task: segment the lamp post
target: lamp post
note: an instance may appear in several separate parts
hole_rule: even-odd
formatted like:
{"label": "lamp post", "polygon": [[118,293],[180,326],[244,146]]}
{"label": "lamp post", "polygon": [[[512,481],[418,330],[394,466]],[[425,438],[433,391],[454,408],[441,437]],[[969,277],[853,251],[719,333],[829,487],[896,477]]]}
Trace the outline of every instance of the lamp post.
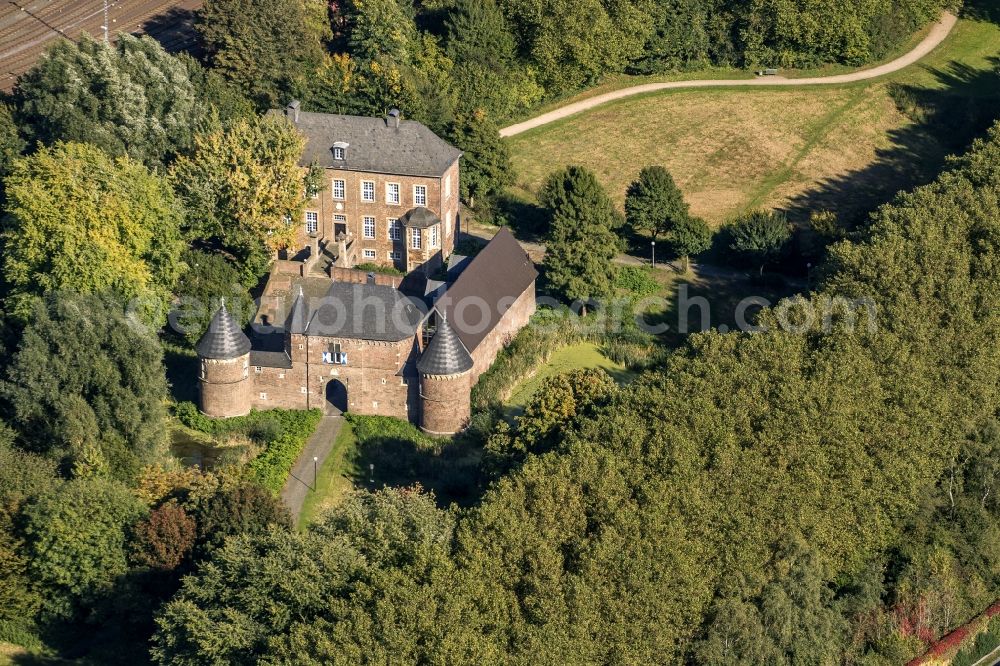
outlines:
{"label": "lamp post", "polygon": [[374,464],[370,462],[369,466],[370,476],[370,483],[374,484]]}
{"label": "lamp post", "polygon": [[314,456],[313,458],[314,464],[314,477],[313,490],[316,491],[318,487],[318,457]]}
{"label": "lamp post", "polygon": [[652,263],[652,267],[655,268],[655,240],[651,242]]}

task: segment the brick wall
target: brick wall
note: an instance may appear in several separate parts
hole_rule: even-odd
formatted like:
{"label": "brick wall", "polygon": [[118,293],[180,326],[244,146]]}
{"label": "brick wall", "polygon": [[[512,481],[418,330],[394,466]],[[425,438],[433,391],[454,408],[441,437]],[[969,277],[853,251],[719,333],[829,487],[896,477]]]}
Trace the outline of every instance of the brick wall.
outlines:
{"label": "brick wall", "polygon": [[[457,160],[441,177],[419,177],[358,172],[327,168],[324,175],[324,190],[314,199],[307,199],[296,243],[298,248],[310,245],[306,230],[306,212],[316,212],[319,225],[318,236],[333,241],[336,234],[336,216],[345,216],[346,228],[354,237],[352,252],[357,263],[373,262],[407,271],[426,265],[437,265],[450,254],[454,246],[455,226],[459,209],[459,164]],[[426,232],[421,250],[413,250],[404,229],[398,242],[389,238],[389,219],[398,219],[415,206],[414,185],[424,185],[427,189],[427,207],[442,219],[438,247],[430,248]],[[386,188],[387,183],[397,183],[400,187],[400,205],[387,203]],[[375,181],[375,202],[362,201],[362,181]],[[375,239],[365,239],[363,231],[363,219],[367,215],[375,218]],[[344,180],[344,199],[333,199],[333,180]],[[364,257],[364,250],[374,250],[375,259]],[[389,255],[394,252],[400,253],[396,261]]]}
{"label": "brick wall", "polygon": [[[359,284],[363,284],[367,283],[368,275],[366,271],[347,268],[333,267],[331,270],[331,277],[334,281]],[[402,280],[401,276],[374,273],[375,285],[387,286],[398,288]]]}
{"label": "brick wall", "polygon": [[421,392],[422,414],[420,425],[423,430],[429,433],[442,435],[453,434],[462,430],[466,426],[471,413],[470,398],[471,386],[469,371],[456,376],[421,376]]}
{"label": "brick wall", "polygon": [[[294,335],[290,337],[290,353],[293,369],[262,368],[259,373],[251,367],[252,405],[261,408],[280,407],[294,409],[327,408],[327,395],[331,382],[339,382],[346,391],[348,410],[360,414],[392,416],[417,422],[419,415],[419,389],[413,367],[416,357],[415,339],[393,342],[386,342]],[[347,355],[347,365],[324,364],[322,355],[336,343],[340,344],[341,352]]]}
{"label": "brick wall", "polygon": [[253,406],[258,409],[271,409],[275,408],[294,409],[305,409],[309,408],[308,399],[308,394],[302,392],[303,386],[307,388],[306,377],[306,368],[300,364],[296,364],[292,369],[261,367],[259,373],[256,368],[251,368],[252,389],[250,395]]}
{"label": "brick wall", "polygon": [[229,417],[245,415],[249,412],[251,407],[250,392],[252,388],[249,376],[249,354],[230,360],[200,359],[199,382],[200,403],[202,412],[211,417]]}
{"label": "brick wall", "polygon": [[535,284],[533,281],[514,302],[504,314],[497,325],[482,341],[471,354],[474,362],[472,373],[472,384],[474,385],[479,376],[491,366],[500,350],[526,325],[536,310],[535,293]]}

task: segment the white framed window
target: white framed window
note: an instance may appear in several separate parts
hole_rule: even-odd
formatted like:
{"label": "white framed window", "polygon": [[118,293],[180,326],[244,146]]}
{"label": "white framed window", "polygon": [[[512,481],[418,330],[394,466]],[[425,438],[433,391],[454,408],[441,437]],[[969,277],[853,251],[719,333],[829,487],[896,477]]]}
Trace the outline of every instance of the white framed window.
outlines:
{"label": "white framed window", "polygon": [[401,227],[398,218],[388,218],[387,221],[388,236],[390,240],[397,241],[401,240]]}
{"label": "white framed window", "polygon": [[366,239],[374,239],[376,230],[375,229],[376,224],[374,216],[363,216],[363,237]]}
{"label": "white framed window", "polygon": [[318,213],[313,211],[306,211],[305,215],[306,219],[306,231],[311,234],[318,232]]}
{"label": "white framed window", "polygon": [[450,176],[446,176],[444,183],[444,190],[446,198],[451,196],[451,181]]}
{"label": "white framed window", "polygon": [[415,228],[411,230],[411,248],[418,250],[422,248],[422,237],[420,229]]}
{"label": "white framed window", "polygon": [[375,181],[362,181],[361,186],[361,192],[362,200],[366,202],[375,202]]}
{"label": "white framed window", "polygon": [[396,205],[400,204],[400,183],[386,183],[386,203],[389,204]]}
{"label": "white framed window", "polygon": [[334,179],[332,183],[332,187],[331,189],[333,198],[341,200],[345,199],[345,181],[342,179]]}
{"label": "white framed window", "polygon": [[419,206],[426,206],[427,202],[427,187],[423,185],[414,185],[413,197],[414,199],[414,205]]}
{"label": "white framed window", "polygon": [[372,249],[363,249],[363,258],[373,260],[377,258],[376,250]]}
{"label": "white framed window", "polygon": [[438,225],[434,224],[430,229],[430,238],[429,242],[432,249],[438,247],[439,239],[439,234]]}
{"label": "white framed window", "polygon": [[262,400],[267,400],[267,393],[265,392],[260,392],[259,395],[259,399]]}
{"label": "white framed window", "polygon": [[401,257],[401,253],[398,251],[388,251],[387,256],[388,260],[393,261],[399,260]]}
{"label": "white framed window", "polygon": [[263,370],[262,366],[254,366],[254,371],[256,374],[260,374],[264,371]]}
{"label": "white framed window", "polygon": [[344,160],[346,153],[345,148],[336,145],[333,149],[333,158],[336,160]]}

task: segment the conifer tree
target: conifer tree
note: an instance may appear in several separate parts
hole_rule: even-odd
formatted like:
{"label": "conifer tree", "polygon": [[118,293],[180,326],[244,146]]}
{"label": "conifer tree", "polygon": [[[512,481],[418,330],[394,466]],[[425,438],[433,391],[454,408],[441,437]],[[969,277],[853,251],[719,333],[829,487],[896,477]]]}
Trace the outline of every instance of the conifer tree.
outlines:
{"label": "conifer tree", "polygon": [[581,166],[570,166],[549,176],[539,200],[551,215],[545,261],[546,275],[552,286],[570,300],[584,301],[609,295],[612,289],[614,274],[613,260],[621,248],[621,241],[616,232],[623,220],[594,174]]}

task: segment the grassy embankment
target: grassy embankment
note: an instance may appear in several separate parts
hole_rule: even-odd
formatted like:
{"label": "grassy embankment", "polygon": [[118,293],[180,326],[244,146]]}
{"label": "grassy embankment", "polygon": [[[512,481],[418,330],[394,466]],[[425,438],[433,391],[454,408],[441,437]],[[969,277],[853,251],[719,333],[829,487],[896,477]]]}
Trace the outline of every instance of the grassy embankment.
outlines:
{"label": "grassy embankment", "polygon": [[[626,186],[646,164],[663,164],[671,170],[696,214],[717,225],[737,213],[756,207],[784,206],[799,214],[823,207],[853,217],[890,198],[894,192],[930,178],[940,167],[945,156],[960,149],[1000,96],[996,64],[1000,51],[1000,28],[992,22],[963,18],[942,45],[918,64],[882,78],[856,84],[797,88],[707,89],[667,91],[623,99],[508,139],[517,175],[515,193],[531,202],[547,173],[568,164],[582,164],[596,172],[617,202],[622,203]],[[638,82],[616,79],[580,97]],[[818,72],[795,73],[805,75],[840,73],[841,68],[831,67]],[[701,74],[700,78],[731,78],[732,72]]]}

